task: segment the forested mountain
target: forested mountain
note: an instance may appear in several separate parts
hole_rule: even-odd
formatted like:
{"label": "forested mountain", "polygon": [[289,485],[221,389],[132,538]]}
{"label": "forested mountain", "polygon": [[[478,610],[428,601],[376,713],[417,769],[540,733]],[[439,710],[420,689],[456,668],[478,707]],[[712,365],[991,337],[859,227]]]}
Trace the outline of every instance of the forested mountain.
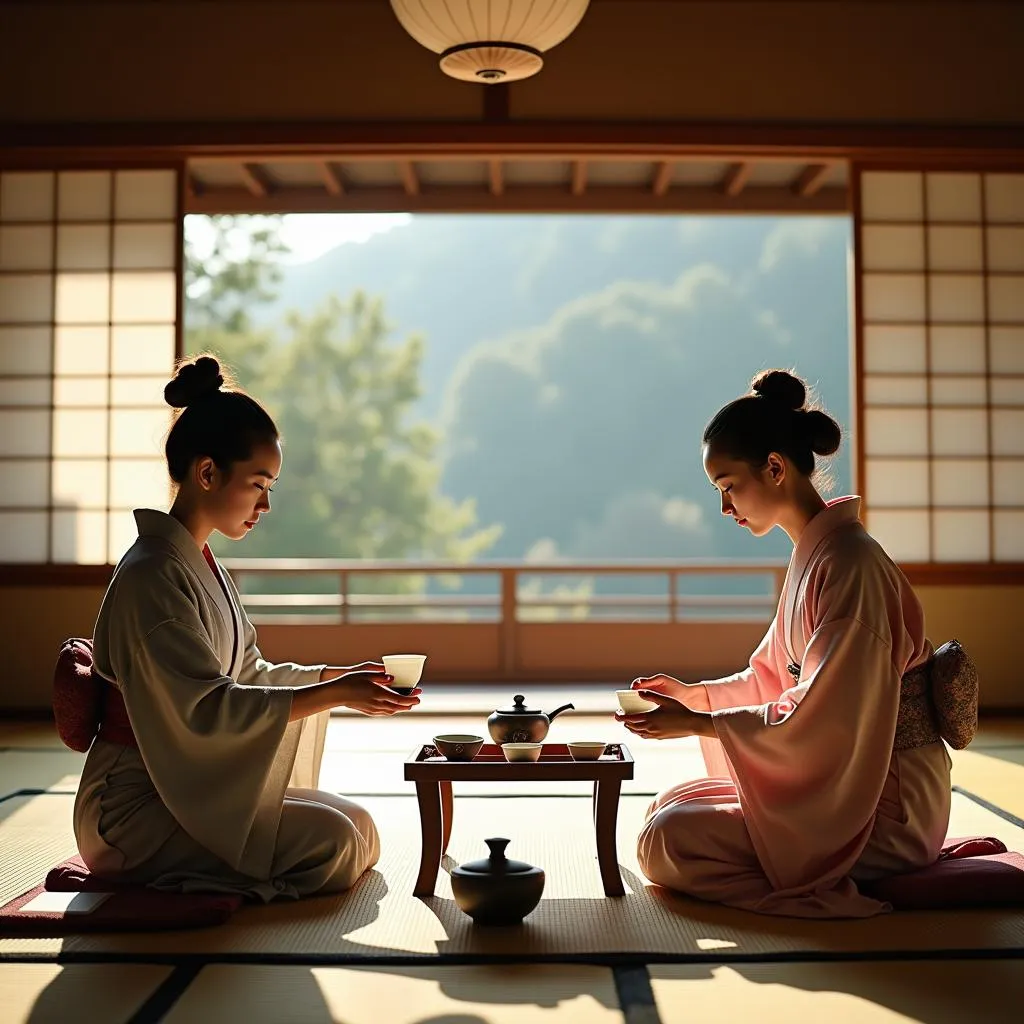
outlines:
{"label": "forested mountain", "polygon": [[[767,557],[787,552],[782,535],[758,542],[723,519],[700,467],[699,443],[702,427],[721,403],[744,391],[753,373],[766,366],[790,366],[817,386],[823,401],[845,427],[849,424],[848,220],[841,218],[546,216],[493,216],[422,216],[362,243],[342,245],[309,263],[283,266],[275,301],[253,309],[254,325],[281,343],[288,310],[311,316],[332,294],[344,300],[359,291],[382,300],[382,344],[418,347],[420,393],[404,400],[405,416],[434,427],[439,491],[456,503],[475,501],[478,526],[502,525],[502,532],[485,553],[492,557]],[[839,490],[850,486],[845,450],[832,469]],[[308,553],[339,554],[337,537],[328,550]],[[303,443],[292,435],[289,450]]]}

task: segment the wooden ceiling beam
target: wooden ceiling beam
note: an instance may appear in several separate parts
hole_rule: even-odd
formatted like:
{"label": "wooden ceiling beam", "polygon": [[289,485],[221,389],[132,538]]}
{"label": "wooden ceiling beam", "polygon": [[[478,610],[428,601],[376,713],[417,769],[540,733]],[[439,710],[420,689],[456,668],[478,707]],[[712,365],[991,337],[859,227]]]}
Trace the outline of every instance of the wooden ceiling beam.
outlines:
{"label": "wooden ceiling beam", "polygon": [[652,183],[652,191],[654,195],[660,197],[666,195],[669,189],[675,166],[673,161],[663,160],[657,164]]}
{"label": "wooden ceiling beam", "polygon": [[572,169],[571,192],[573,196],[581,196],[586,192],[587,184],[587,163],[583,160],[578,160],[573,162]]}
{"label": "wooden ceiling beam", "polygon": [[752,173],[753,165],[748,162],[732,164],[722,180],[721,189],[728,197],[735,197],[741,194]]}
{"label": "wooden ceiling beam", "polygon": [[418,196],[420,193],[420,182],[414,164],[412,160],[403,160],[399,162],[399,168],[403,188],[407,196]]}
{"label": "wooden ceiling beam", "polygon": [[350,163],[410,160],[418,163],[491,160],[533,162],[567,162],[582,159],[592,162],[603,162],[672,161],[691,163],[732,163],[741,162],[801,164],[837,161],[835,155],[822,152],[781,153],[763,152],[749,153],[725,149],[702,152],[649,146],[641,148],[603,151],[595,148],[573,148],[569,146],[504,151],[494,146],[481,146],[476,148],[428,149],[421,147],[320,150],[301,153],[270,150],[255,150],[232,154],[218,153],[195,153],[190,159],[202,164],[251,162],[256,163],[299,163],[312,164],[328,161]]}
{"label": "wooden ceiling beam", "polygon": [[267,198],[273,190],[272,186],[264,170],[258,163],[240,163],[239,172],[247,190],[253,195],[259,198]]}
{"label": "wooden ceiling beam", "polygon": [[326,160],[319,163],[318,165],[325,189],[331,196],[339,196],[344,194],[345,190],[344,183],[339,170],[332,161]]}
{"label": "wooden ceiling beam", "polygon": [[810,197],[819,191],[832,169],[832,165],[825,163],[809,164],[799,175],[793,185],[794,192],[801,197]]}
{"label": "wooden ceiling beam", "polygon": [[186,212],[210,214],[267,212],[269,207],[292,213],[351,212],[381,212],[484,213],[493,212],[542,213],[564,213],[569,210],[599,213],[762,213],[767,214],[848,213],[850,196],[844,187],[825,187],[811,197],[798,197],[790,186],[751,186],[735,197],[725,198],[720,185],[698,186],[676,185],[663,197],[656,196],[648,184],[635,187],[590,185],[584,195],[570,200],[564,183],[545,186],[524,185],[509,189],[497,197],[485,186],[437,186],[412,197],[400,186],[362,186],[349,188],[344,197],[329,196],[321,186],[280,188],[269,203],[243,188],[212,188],[186,201]]}
{"label": "wooden ceiling beam", "polygon": [[505,186],[502,161],[497,159],[493,159],[488,162],[489,187],[491,195],[498,196],[504,195]]}

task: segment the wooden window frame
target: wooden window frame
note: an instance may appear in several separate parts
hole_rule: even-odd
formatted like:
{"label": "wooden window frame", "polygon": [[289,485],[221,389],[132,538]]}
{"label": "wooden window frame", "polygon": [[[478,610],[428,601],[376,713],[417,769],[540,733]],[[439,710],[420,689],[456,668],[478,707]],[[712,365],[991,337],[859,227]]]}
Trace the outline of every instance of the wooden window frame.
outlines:
{"label": "wooden window frame", "polygon": [[[639,160],[654,153],[684,159],[691,154],[756,157],[772,154],[816,161],[848,160],[850,202],[855,232],[851,297],[854,305],[853,373],[856,480],[864,487],[863,322],[861,312],[860,174],[863,170],[1019,172],[1024,168],[1024,132],[1016,128],[974,126],[955,128],[932,126],[804,126],[761,124],[649,124],[519,123],[493,119],[489,122],[386,124],[345,123],[102,125],[66,124],[12,126],[0,151],[0,169],[21,171],[112,170],[171,168],[179,171],[179,204],[177,248],[178,306],[175,328],[175,356],[183,354],[183,261],[188,159],[245,152],[338,154],[376,152],[383,157],[417,148],[459,156],[511,158],[524,153],[627,153]],[[925,585],[1020,585],[1024,580],[1024,563],[915,563],[902,566],[913,582]],[[112,573],[111,565],[29,564],[0,565],[0,586],[104,586]],[[573,209],[571,193],[566,195],[566,212]],[[986,388],[991,398],[991,378],[986,374]]]}
{"label": "wooden window frame", "polygon": [[[957,409],[956,405],[934,404],[930,386],[935,375],[931,370],[931,327],[943,325],[930,317],[929,294],[931,275],[928,247],[928,228],[947,223],[928,219],[927,203],[927,175],[931,173],[962,173],[980,176],[981,209],[979,222],[951,221],[950,226],[980,226],[982,233],[981,269],[960,274],[982,277],[985,342],[985,405],[969,405],[970,409],[984,410],[986,416],[988,496],[987,506],[971,505],[970,511],[988,511],[990,560],[983,562],[944,562],[933,559],[926,562],[900,562],[901,567],[913,584],[940,586],[1024,585],[1024,562],[994,561],[994,521],[996,508],[993,493],[992,410],[1002,407],[992,403],[992,380],[1009,375],[992,373],[988,286],[987,220],[985,174],[1024,174],[1024,153],[997,160],[966,154],[958,158],[944,157],[912,161],[880,160],[852,160],[850,172],[850,199],[853,224],[853,281],[854,335],[853,339],[854,373],[855,490],[863,497],[865,510],[870,510],[865,435],[868,408],[865,399],[865,320],[863,304],[864,255],[861,181],[864,173],[920,173],[924,206],[920,221],[906,222],[924,231],[924,265],[920,271],[903,271],[909,274],[921,274],[925,280],[925,310],[923,324],[926,334],[924,375],[928,392],[923,408],[929,421],[928,484],[929,549],[934,553],[934,463],[942,460],[930,451],[932,417],[935,410]],[[898,276],[899,269],[876,272]],[[935,273],[956,276],[957,272],[942,270]],[[982,461],[982,457],[948,456]],[[897,221],[884,221],[886,226],[904,223]],[[954,376],[980,376],[966,373]],[[888,376],[881,372],[870,376]],[[943,505],[939,511],[953,508]],[[1023,271],[1012,276],[1023,277]],[[912,456],[891,456],[900,459]]]}

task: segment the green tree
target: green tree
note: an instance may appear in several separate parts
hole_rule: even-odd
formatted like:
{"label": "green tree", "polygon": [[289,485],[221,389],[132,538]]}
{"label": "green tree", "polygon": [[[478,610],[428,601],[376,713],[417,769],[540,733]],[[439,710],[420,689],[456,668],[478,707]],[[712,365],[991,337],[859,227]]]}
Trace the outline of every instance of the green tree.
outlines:
{"label": "green tree", "polygon": [[188,354],[212,352],[231,369],[239,384],[253,394],[260,395],[268,372],[267,362],[274,345],[273,331],[255,329],[251,313],[256,306],[270,304],[276,297],[281,276],[280,259],[290,251],[280,237],[281,217],[243,217],[226,215],[202,219],[214,231],[208,252],[200,253],[186,230],[185,259],[186,313],[185,349]]}
{"label": "green tree", "polygon": [[230,333],[244,334],[252,327],[249,311],[253,305],[270,303],[275,299],[282,276],[280,259],[291,251],[281,238],[282,219],[278,216],[264,217],[224,215],[202,219],[214,231],[209,253],[201,255],[186,230],[185,255],[185,284],[188,297],[187,320],[196,327],[218,327]]}
{"label": "green tree", "polygon": [[[288,251],[280,239],[280,219],[213,217],[214,239],[210,251],[200,256],[194,245],[186,244],[186,350],[191,354],[210,351],[232,369],[239,384],[267,405],[282,431],[285,455],[283,472],[272,499],[272,511],[239,549],[222,541],[213,545],[219,553],[250,557],[444,558],[467,562],[492,545],[500,533],[500,527],[476,529],[475,501],[453,502],[439,492],[438,434],[426,423],[411,422],[410,410],[419,396],[424,340],[416,335],[396,343],[391,336],[382,301],[357,292],[346,301],[333,295],[308,317],[294,311],[286,317],[283,329],[254,327],[251,310],[274,299],[280,275],[279,258]],[[381,580],[380,591],[422,589],[424,582],[406,579],[403,583]],[[324,577],[322,588],[303,582],[303,590],[330,589],[334,581]],[[267,580],[260,589],[279,590]]]}
{"label": "green tree", "polygon": [[400,559],[406,557],[470,559],[492,545],[501,528],[475,529],[475,503],[470,499],[456,504],[439,493],[438,434],[426,423],[409,422],[409,410],[419,396],[419,374],[424,341],[416,335],[392,345],[382,301],[357,292],[346,301],[331,296],[311,317],[292,312],[286,320],[286,336],[270,357],[263,395],[281,428],[285,444],[285,469],[275,490],[276,508],[251,539],[250,554]]}

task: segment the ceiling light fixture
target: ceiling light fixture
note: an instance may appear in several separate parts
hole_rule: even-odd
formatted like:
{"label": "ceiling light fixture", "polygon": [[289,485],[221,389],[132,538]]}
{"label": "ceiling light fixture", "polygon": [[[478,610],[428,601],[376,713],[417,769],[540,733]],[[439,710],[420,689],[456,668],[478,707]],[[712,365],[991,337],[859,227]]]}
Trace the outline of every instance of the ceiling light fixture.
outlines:
{"label": "ceiling light fixture", "polygon": [[493,84],[526,79],[543,68],[543,53],[560,43],[575,30],[586,12],[590,0],[391,0],[391,5],[402,26],[418,43],[440,55],[440,68],[449,76],[465,81]]}

